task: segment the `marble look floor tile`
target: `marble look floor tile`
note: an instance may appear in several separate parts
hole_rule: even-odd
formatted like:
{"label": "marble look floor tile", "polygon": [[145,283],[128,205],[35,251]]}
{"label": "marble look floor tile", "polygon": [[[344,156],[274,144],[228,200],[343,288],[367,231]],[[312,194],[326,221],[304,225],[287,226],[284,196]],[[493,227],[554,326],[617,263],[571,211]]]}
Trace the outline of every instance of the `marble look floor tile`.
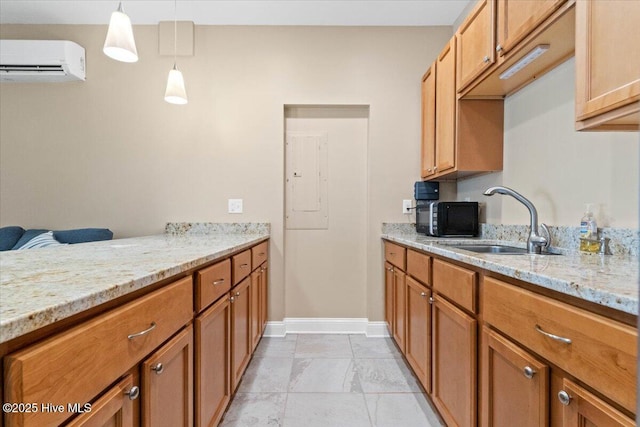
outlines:
{"label": "marble look floor tile", "polygon": [[264,426],[273,427],[279,427],[283,426],[284,414],[287,394],[283,393],[237,393],[234,398],[219,427],[260,427]]}
{"label": "marble look floor tile", "polygon": [[362,392],[358,377],[355,368],[353,359],[302,359],[298,358],[294,359],[288,391],[294,392]]}
{"label": "marble look floor tile", "polygon": [[427,401],[426,396],[421,393],[391,393],[389,394],[382,393],[378,394],[365,394],[365,398],[372,424],[375,427],[445,427]]}
{"label": "marble look floor tile", "polygon": [[309,335],[299,335],[297,341],[295,356],[297,358],[353,358],[353,354],[348,335],[307,334]]}
{"label": "marble look floor tile", "polygon": [[363,394],[357,393],[289,393],[287,400],[284,419],[284,427],[370,427],[371,425]]}
{"label": "marble look floor tile", "polygon": [[402,358],[402,356],[391,338],[380,337],[372,338],[368,338],[364,335],[350,335],[349,337],[353,353],[355,358]]}
{"label": "marble look floor tile", "polygon": [[297,336],[294,335],[293,338],[283,337],[263,337],[260,342],[254,353],[254,358],[261,357],[274,357],[293,358],[294,356],[296,346]]}
{"label": "marble look floor tile", "polygon": [[292,358],[254,358],[251,362],[246,370],[239,387],[238,391],[246,393],[253,392],[286,392],[289,382],[293,360]]}
{"label": "marble look floor tile", "polygon": [[355,364],[362,388],[365,393],[405,392],[422,392],[417,381],[406,365],[403,359],[356,359]]}

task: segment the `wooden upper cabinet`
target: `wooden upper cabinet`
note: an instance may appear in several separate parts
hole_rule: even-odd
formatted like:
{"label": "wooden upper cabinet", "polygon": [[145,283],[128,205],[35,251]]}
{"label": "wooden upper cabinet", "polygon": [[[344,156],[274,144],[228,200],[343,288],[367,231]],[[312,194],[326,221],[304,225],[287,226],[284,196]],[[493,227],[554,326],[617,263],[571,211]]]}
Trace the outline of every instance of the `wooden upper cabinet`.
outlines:
{"label": "wooden upper cabinet", "polygon": [[497,0],[497,13],[496,42],[495,49],[498,54],[502,56],[511,51],[513,47],[533,31],[567,0]]}
{"label": "wooden upper cabinet", "polygon": [[424,180],[435,173],[435,151],[436,109],[436,64],[434,62],[423,76],[421,85],[422,97],[422,130],[421,153],[421,175]]}
{"label": "wooden upper cabinet", "polygon": [[494,16],[495,0],[480,0],[472,11],[462,24],[456,33],[457,45],[457,52],[456,56],[457,62],[457,88],[458,92],[462,90],[492,64],[495,62]]}
{"label": "wooden upper cabinet", "polygon": [[637,27],[640,20],[640,2],[624,0],[590,1],[580,0],[576,2],[576,129],[581,130],[586,129],[609,130],[637,130],[640,122],[640,56],[637,51],[640,44],[640,32]]}
{"label": "wooden upper cabinet", "polygon": [[455,164],[456,122],[456,107],[457,101],[456,94],[455,77],[456,63],[455,59],[456,43],[456,39],[454,36],[440,54],[436,62],[436,70],[438,78],[436,80],[436,127],[435,132],[436,138],[436,173],[441,173],[453,168]]}

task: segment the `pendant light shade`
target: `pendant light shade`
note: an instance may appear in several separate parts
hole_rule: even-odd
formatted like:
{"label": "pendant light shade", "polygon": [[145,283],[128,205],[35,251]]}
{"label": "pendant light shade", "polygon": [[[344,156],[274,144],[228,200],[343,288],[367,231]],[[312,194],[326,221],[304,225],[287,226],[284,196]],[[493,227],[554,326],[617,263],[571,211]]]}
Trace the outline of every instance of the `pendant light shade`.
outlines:
{"label": "pendant light shade", "polygon": [[130,63],[138,61],[138,56],[132,29],[130,18],[124,12],[122,6],[122,2],[120,2],[118,9],[112,13],[108,30],[103,50],[104,53],[111,58],[122,62],[126,62]]}
{"label": "pendant light shade", "polygon": [[174,62],[174,67],[170,71],[168,77],[166,90],[165,95],[165,101],[169,103],[176,104],[186,104],[188,101],[185,88],[184,79],[181,71],[179,71]]}

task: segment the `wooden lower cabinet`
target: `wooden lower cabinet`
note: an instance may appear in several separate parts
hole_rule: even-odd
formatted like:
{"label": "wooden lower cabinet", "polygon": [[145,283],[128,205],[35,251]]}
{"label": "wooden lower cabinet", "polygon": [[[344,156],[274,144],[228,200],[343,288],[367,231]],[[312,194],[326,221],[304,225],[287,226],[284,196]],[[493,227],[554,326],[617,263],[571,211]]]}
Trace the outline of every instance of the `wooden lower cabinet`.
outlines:
{"label": "wooden lower cabinet", "polygon": [[148,358],[141,366],[142,385],[141,389],[142,407],[142,427],[191,427],[193,423],[193,326],[188,326]]}
{"label": "wooden lower cabinet", "polygon": [[261,287],[262,275],[260,269],[256,269],[251,275],[250,292],[250,329],[251,351],[253,352],[257,346],[257,345],[260,340],[262,332],[261,317],[261,297],[262,285]]}
{"label": "wooden lower cabinet", "polygon": [[197,427],[204,427],[217,426],[231,398],[231,362],[231,311],[229,297],[223,297],[210,308],[196,318],[195,323],[196,344],[195,349],[195,396],[196,400],[195,418]]}
{"label": "wooden lower cabinet", "polygon": [[407,313],[406,336],[406,350],[405,355],[414,372],[426,391],[431,393],[431,305],[429,301],[431,297],[431,291],[420,283],[411,277],[407,276],[406,280],[407,286]]}
{"label": "wooden lower cabinet", "polygon": [[262,278],[260,282],[260,319],[261,323],[260,328],[261,332],[260,333],[261,337],[264,334],[268,320],[268,267],[266,261],[260,268]]}
{"label": "wooden lower cabinet", "polygon": [[401,270],[394,268],[393,273],[393,296],[394,304],[393,311],[394,315],[393,326],[393,337],[403,353],[405,352],[406,316],[406,274]]}
{"label": "wooden lower cabinet", "polygon": [[237,387],[250,359],[251,354],[250,313],[251,309],[250,304],[250,278],[246,278],[230,292],[231,312],[231,391],[234,392]]}
{"label": "wooden lower cabinet", "polygon": [[548,405],[548,398],[550,390],[549,381],[549,367],[529,353],[500,335],[484,326],[481,339],[482,344],[481,391],[481,427],[509,427],[513,426],[524,427],[543,427],[548,425],[549,410]]}
{"label": "wooden lower cabinet", "polygon": [[385,320],[387,324],[389,333],[393,337],[394,325],[394,272],[393,274],[394,268],[389,262],[385,262],[384,266],[385,270]]}
{"label": "wooden lower cabinet", "polygon": [[133,375],[129,374],[126,377],[106,392],[97,400],[91,405],[90,411],[83,414],[74,419],[67,427],[106,427],[110,426],[125,427],[133,427],[137,425],[137,411],[136,404],[139,394],[139,387],[134,384]]}
{"label": "wooden lower cabinet", "polygon": [[569,379],[565,377],[562,381],[562,389],[553,397],[561,402],[562,408],[561,425],[564,427],[632,427],[637,425],[633,420],[599,398]]}
{"label": "wooden lower cabinet", "polygon": [[432,398],[434,403],[448,426],[472,427],[476,425],[477,371],[477,321],[472,317],[436,294],[433,304],[433,327],[432,348],[433,366],[432,370],[433,380]]}

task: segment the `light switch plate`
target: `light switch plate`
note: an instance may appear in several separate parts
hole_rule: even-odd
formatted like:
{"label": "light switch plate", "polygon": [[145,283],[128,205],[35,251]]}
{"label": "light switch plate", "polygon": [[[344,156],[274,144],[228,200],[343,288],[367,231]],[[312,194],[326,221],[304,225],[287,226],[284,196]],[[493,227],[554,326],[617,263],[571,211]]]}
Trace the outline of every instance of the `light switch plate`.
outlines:
{"label": "light switch plate", "polygon": [[228,213],[242,213],[243,211],[243,199],[228,199]]}

